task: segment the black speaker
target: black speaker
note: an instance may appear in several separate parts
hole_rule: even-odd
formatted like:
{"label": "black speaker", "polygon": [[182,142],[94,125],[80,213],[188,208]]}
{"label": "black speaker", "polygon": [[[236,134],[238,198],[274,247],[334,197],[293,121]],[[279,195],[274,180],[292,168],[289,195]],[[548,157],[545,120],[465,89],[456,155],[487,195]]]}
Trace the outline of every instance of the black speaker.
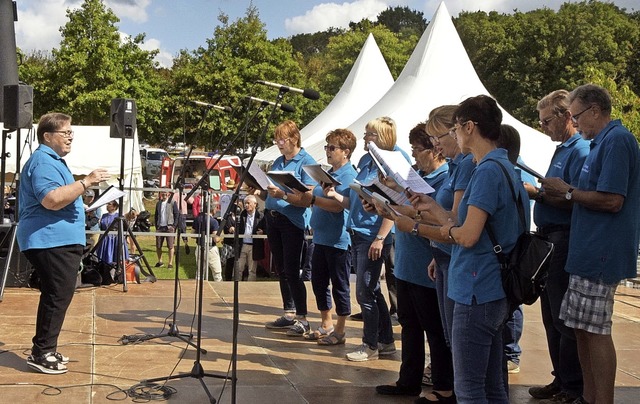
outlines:
{"label": "black speaker", "polygon": [[136,127],[136,117],[137,111],[135,101],[134,99],[129,99],[120,98],[116,99],[113,99],[111,103],[110,122],[110,138],[133,138]]}
{"label": "black speaker", "polygon": [[33,123],[33,87],[28,85],[20,84],[14,85],[4,85],[4,92],[3,116],[5,129],[28,129],[32,127]]}

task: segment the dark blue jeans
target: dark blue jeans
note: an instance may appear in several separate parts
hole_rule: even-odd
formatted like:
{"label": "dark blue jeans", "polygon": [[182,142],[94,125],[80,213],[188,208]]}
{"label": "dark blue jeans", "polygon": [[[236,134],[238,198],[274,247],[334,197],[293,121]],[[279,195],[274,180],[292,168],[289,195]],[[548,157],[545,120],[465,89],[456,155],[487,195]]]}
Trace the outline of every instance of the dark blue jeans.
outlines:
{"label": "dark blue jeans", "polygon": [[36,356],[56,351],[58,339],[68,308],[74,295],[83,249],[83,245],[70,245],[44,249],[30,249],[23,252],[34,268],[40,280],[40,289],[41,293],[36,318],[36,331],[33,340],[32,354]]}
{"label": "dark blue jeans", "polygon": [[569,394],[578,396],[582,394],[583,384],[582,373],[578,356],[576,339],[573,329],[569,328],[559,318],[561,303],[568,286],[569,274],[564,271],[568,251],[569,231],[559,231],[547,235],[549,241],[554,242],[554,250],[545,289],[541,296],[541,304],[542,318],[546,333],[549,352],[555,378],[553,383]]}
{"label": "dark blue jeans", "polygon": [[524,322],[523,315],[522,306],[519,304],[511,314],[506,323],[503,332],[503,339],[505,359],[507,361],[512,361],[518,365],[520,362],[520,356],[522,351],[519,342],[522,335]]}
{"label": "dark blue jeans", "polygon": [[398,320],[402,327],[401,335],[402,341],[402,361],[397,384],[410,388],[420,389],[425,363],[425,332],[431,355],[431,365],[434,390],[443,391],[453,390],[453,365],[450,349],[447,347],[438,308],[436,289],[407,282],[396,278],[398,305]]}
{"label": "dark blue jeans", "polygon": [[509,308],[506,298],[478,305],[474,300],[471,306],[456,302],[454,308],[452,335],[452,349],[455,379],[455,392],[458,404],[509,403],[502,374],[503,352],[502,330],[507,317]]}
{"label": "dark blue jeans", "polygon": [[451,258],[450,255],[436,248],[432,248],[432,253],[436,263],[436,290],[438,298],[438,305],[446,342],[448,347],[451,347],[451,333],[453,318],[454,301],[447,296],[448,288],[448,280],[449,266]]}
{"label": "dark blue jeans", "polygon": [[[332,307],[332,294],[335,302],[337,316],[346,316],[351,314],[350,295],[350,285],[349,281],[350,273],[350,251],[339,249],[334,247],[315,244],[313,252],[312,263],[311,281],[316,300],[318,310],[323,311],[330,310]],[[331,289],[328,287],[331,283]]]}
{"label": "dark blue jeans", "polygon": [[357,302],[360,304],[363,316],[363,343],[376,350],[379,342],[387,344],[394,341],[391,321],[388,306],[381,292],[380,279],[382,264],[390,252],[391,244],[387,244],[383,246],[381,257],[374,261],[368,259],[368,252],[372,242],[357,234],[351,236],[353,260],[356,268],[356,292]]}
{"label": "dark blue jeans", "polygon": [[265,214],[267,218],[267,238],[270,245],[271,253],[275,264],[279,271],[279,280],[281,293],[283,301],[283,308],[285,312],[294,312],[298,315],[303,316],[307,316],[307,297],[306,288],[301,277],[301,259],[304,240],[304,231],[296,226],[284,215],[277,213],[273,216],[268,210]]}

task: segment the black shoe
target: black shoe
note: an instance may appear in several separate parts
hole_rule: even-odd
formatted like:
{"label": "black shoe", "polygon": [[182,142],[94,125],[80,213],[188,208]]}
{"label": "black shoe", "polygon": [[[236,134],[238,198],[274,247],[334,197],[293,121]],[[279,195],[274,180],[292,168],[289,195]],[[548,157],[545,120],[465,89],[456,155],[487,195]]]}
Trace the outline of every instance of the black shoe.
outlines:
{"label": "black shoe", "polygon": [[414,388],[398,385],[380,385],[376,387],[376,393],[383,395],[392,395],[413,396],[419,396],[422,390],[419,386]]}
{"label": "black shoe", "polygon": [[570,394],[564,391],[560,392],[549,399],[544,399],[538,402],[541,404],[552,404],[559,403],[568,404],[573,403],[581,397],[574,394]]}
{"label": "black shoe", "polygon": [[529,388],[528,393],[533,397],[537,399],[550,399],[555,395],[561,392],[561,388],[556,385],[552,383],[545,386],[536,386]]}
{"label": "black shoe", "polygon": [[359,321],[363,321],[363,316],[361,312],[359,313],[358,313],[350,315],[350,319],[352,320]]}
{"label": "black shoe", "polygon": [[157,262],[155,265],[155,267],[159,267],[158,268],[163,266],[165,265],[161,262]]}

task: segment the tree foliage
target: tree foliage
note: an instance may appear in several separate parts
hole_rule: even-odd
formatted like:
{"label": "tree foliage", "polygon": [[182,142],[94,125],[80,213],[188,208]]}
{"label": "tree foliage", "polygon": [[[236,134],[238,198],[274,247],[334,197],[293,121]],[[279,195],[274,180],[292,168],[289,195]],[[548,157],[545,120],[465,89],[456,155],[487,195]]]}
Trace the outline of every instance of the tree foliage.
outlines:
{"label": "tree foliage", "polygon": [[[273,125],[284,119],[293,119],[302,127],[318,115],[337,93],[352,67],[369,33],[373,34],[394,78],[398,77],[427,25],[422,13],[405,7],[391,7],[380,13],[375,22],[366,19],[351,23],[348,29],[331,28],[321,32],[269,40],[256,7],[250,5],[242,18],[232,21],[223,12],[211,24],[212,34],[200,48],[180,51],[170,69],[161,69],[152,61],[157,52],[143,51],[144,34],[122,39],[117,29],[118,17],[99,0],[85,0],[79,9],[67,12],[68,21],[61,29],[63,38],[59,48],[50,53],[38,52],[25,56],[19,68],[20,80],[34,86],[34,115],[55,110],[71,113],[76,124],[107,124],[110,99],[123,97],[135,98],[138,105],[138,127],[140,138],[159,145],[181,140],[211,149],[230,143],[241,149],[254,144],[265,132],[270,140]],[[464,12],[454,19],[454,23],[476,70],[487,89],[515,117],[533,126],[537,123],[536,102],[544,95],[558,88],[572,89],[589,81],[601,85],[611,92],[614,102],[614,115],[640,137],[640,12],[628,13],[612,4],[594,0],[563,4],[558,11],[542,8],[524,13]],[[267,128],[270,109],[257,113],[257,104],[247,104],[246,95],[275,101],[276,89],[255,84],[255,80],[265,80],[302,88],[320,89],[321,99],[313,102],[295,94],[285,94],[283,101],[296,107],[295,114],[285,114],[278,110]],[[234,108],[230,115],[196,106],[189,100],[198,100]]]}

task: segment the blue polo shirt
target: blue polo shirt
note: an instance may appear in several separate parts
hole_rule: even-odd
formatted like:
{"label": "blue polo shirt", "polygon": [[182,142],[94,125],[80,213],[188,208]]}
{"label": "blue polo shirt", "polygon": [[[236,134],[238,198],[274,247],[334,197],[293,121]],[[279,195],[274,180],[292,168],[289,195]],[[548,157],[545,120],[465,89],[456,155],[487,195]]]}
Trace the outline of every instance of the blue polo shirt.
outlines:
{"label": "blue polo shirt", "polygon": [[576,203],[573,207],[568,257],[565,269],[568,273],[594,280],[601,280],[608,284],[614,284],[624,279],[636,276],[639,239],[640,233],[640,153],[638,141],[618,120],[612,120],[591,142],[590,151],[582,168],[577,188],[584,191],[596,191],[617,194],[625,197],[622,209],[616,213],[592,210]]}
{"label": "blue polo shirt", "polygon": [[[355,191],[350,190],[349,197],[350,198],[349,215],[347,221],[347,228],[357,233],[366,240],[373,241],[382,223],[383,218],[377,215],[366,212],[363,207],[358,195]],[[361,158],[357,166],[358,174],[355,178],[362,183],[368,183],[373,179],[378,176],[378,170],[369,153],[365,153]],[[389,244],[393,241],[391,234],[395,231],[391,230],[384,241],[384,244]],[[407,160],[410,161],[408,154],[395,145],[393,151],[400,151]]]}
{"label": "blue polo shirt", "polygon": [[26,163],[22,170],[19,189],[19,226],[17,226],[17,240],[21,251],[57,247],[76,244],[85,245],[86,241],[85,230],[85,216],[82,200],[80,196],[71,203],[58,210],[48,210],[41,203],[48,193],[58,188],[75,182],[74,178],[64,160],[52,149],[41,143]]}
{"label": "blue polo shirt", "polygon": [[[435,284],[428,276],[427,267],[432,259],[431,247],[428,239],[420,236],[415,236],[408,232],[396,231],[394,276],[398,279],[415,284],[431,288],[435,288]],[[448,176],[448,164],[444,164],[422,178],[436,191],[443,185]]]}
{"label": "blue polo shirt", "polygon": [[[577,187],[581,170],[589,151],[590,142],[582,138],[581,134],[577,133],[563,143],[557,146],[554,154],[551,160],[550,166],[545,176],[547,178],[557,177],[573,187]],[[534,208],[534,221],[537,227],[542,227],[550,225],[570,225],[571,221],[571,210],[558,208],[542,203],[535,203]]]}
{"label": "blue polo shirt", "polygon": [[[302,148],[299,153],[294,156],[291,160],[285,162],[284,156],[278,157],[274,162],[271,169],[273,171],[288,171],[293,172],[294,176],[303,183],[310,186],[316,185],[316,183],[306,172],[302,167],[306,165],[316,164],[315,159]],[[284,215],[297,227],[304,230],[309,227],[310,213],[310,209],[302,207],[298,207],[290,204],[286,201],[282,199],[272,197],[268,195],[265,201],[265,209],[276,211]]]}
{"label": "blue polo shirt", "polygon": [[[448,162],[449,170],[448,177],[437,191],[435,199],[437,203],[447,211],[451,211],[453,206],[455,191],[465,190],[469,183],[472,173],[476,166],[472,154],[464,154],[460,153],[452,160]],[[431,245],[435,247],[451,256],[452,244],[442,243],[432,241]]]}
{"label": "blue polo shirt", "polygon": [[[346,250],[350,244],[350,237],[346,230],[346,224],[348,213],[346,209],[341,212],[330,212],[314,205],[312,211],[310,223],[313,233],[313,242],[316,244],[334,247],[339,249]],[[336,192],[346,197],[349,197],[350,190],[349,186],[357,175],[357,172],[351,163],[349,162],[335,171],[329,170],[330,174],[342,184],[335,187]],[[313,193],[317,198],[325,198],[321,185],[314,188]]]}
{"label": "blue polo shirt", "polygon": [[[459,206],[458,223],[465,223],[469,206],[473,206],[489,213],[488,221],[505,253],[511,252],[520,234],[525,230],[520,223],[516,204],[507,181],[511,181],[516,193],[521,195],[525,208],[525,228],[529,230],[530,218],[529,199],[521,181],[507,157],[507,152],[503,149],[494,149],[485,156],[475,169]],[[448,297],[459,303],[470,305],[474,297],[479,305],[504,298],[505,294],[502,286],[499,261],[493,250],[493,245],[486,231],[483,230],[477,243],[473,247],[465,248],[457,244],[453,246],[449,274],[449,282]],[[488,159],[499,160],[508,171],[510,178],[506,177],[496,161],[487,161]]]}

